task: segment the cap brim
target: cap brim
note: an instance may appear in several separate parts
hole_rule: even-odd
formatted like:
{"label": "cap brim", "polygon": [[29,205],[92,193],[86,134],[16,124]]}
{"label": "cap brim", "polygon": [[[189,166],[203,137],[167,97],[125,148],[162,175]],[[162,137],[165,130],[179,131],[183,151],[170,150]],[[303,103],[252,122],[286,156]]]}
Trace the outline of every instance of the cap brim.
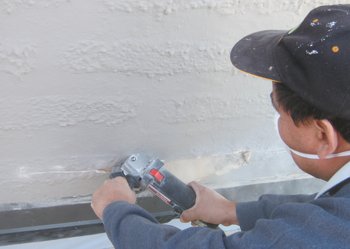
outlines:
{"label": "cap brim", "polygon": [[247,73],[270,80],[279,82],[281,79],[276,69],[273,57],[274,51],[278,42],[279,42],[283,35],[285,35],[287,31],[275,30],[268,30],[254,33],[245,37],[238,42],[233,48],[230,56],[232,64],[240,70]]}

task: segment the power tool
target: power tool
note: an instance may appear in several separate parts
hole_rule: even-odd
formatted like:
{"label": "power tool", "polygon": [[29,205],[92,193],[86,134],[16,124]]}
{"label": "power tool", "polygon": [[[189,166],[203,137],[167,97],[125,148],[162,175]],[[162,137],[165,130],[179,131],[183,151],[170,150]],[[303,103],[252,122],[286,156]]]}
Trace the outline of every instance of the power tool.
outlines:
{"label": "power tool", "polygon": [[[121,176],[126,178],[130,187],[137,193],[141,192],[148,189],[152,192],[164,202],[173,208],[174,212],[179,215],[185,210],[190,208],[195,204],[196,194],[192,188],[184,183],[166,169],[162,161],[144,154],[132,154],[121,164],[119,163],[113,166],[110,178],[114,178],[118,176]],[[211,228],[217,228],[217,225],[198,221],[192,223],[198,226],[207,226]]]}

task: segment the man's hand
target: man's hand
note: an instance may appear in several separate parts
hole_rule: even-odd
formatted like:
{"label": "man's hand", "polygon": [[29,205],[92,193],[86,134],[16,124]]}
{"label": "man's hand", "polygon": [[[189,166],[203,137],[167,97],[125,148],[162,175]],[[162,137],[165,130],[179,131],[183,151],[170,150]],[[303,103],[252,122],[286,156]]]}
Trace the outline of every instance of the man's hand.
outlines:
{"label": "man's hand", "polygon": [[189,184],[194,190],[196,194],[196,200],[195,205],[191,208],[183,212],[180,218],[182,222],[186,222],[200,220],[208,223],[217,224],[222,224],[228,226],[234,224],[238,224],[236,213],[236,203],[228,200],[218,193],[195,182]]}
{"label": "man's hand", "polygon": [[125,178],[123,177],[116,177],[116,178],[105,181],[103,185],[98,188],[93,195],[92,198],[91,206],[97,216],[102,219],[104,209],[113,202],[118,201],[125,201],[135,205],[136,201],[136,196],[134,192],[130,188]]}

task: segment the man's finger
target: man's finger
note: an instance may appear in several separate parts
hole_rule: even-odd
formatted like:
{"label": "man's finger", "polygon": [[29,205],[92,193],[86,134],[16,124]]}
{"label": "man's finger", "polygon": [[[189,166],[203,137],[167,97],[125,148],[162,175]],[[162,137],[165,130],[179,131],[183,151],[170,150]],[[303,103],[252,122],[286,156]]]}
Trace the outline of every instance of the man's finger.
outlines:
{"label": "man's finger", "polygon": [[187,210],[186,210],[182,213],[180,217],[180,221],[184,222],[188,222],[193,220],[197,220],[198,218],[196,217],[196,213],[195,209],[191,208]]}
{"label": "man's finger", "polygon": [[186,211],[185,211],[181,214],[180,219],[180,221],[184,223],[186,223],[190,221],[191,221],[188,216]]}

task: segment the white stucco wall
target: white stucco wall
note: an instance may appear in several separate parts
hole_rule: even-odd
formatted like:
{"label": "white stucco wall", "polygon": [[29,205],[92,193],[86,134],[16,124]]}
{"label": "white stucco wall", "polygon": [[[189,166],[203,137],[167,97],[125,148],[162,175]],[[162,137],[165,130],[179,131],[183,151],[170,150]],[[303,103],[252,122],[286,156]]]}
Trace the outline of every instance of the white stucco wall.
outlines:
{"label": "white stucco wall", "polygon": [[[185,179],[201,178],[204,183],[219,186],[297,177],[303,177],[277,142],[272,120],[273,114],[268,95],[271,89],[269,82],[243,75],[232,67],[228,55],[234,43],[248,33],[264,29],[289,29],[300,23],[308,11],[320,4],[344,2],[348,1],[254,0],[241,1],[231,0],[0,0],[0,170],[0,202],[44,201],[63,197],[89,194],[106,178],[106,174],[98,174],[94,170],[102,168],[111,160],[120,158],[137,151],[152,153],[170,162],[168,167]],[[187,159],[181,163],[170,163],[181,159]],[[228,174],[221,176],[212,176],[219,172]],[[225,169],[222,162],[230,164]]]}

